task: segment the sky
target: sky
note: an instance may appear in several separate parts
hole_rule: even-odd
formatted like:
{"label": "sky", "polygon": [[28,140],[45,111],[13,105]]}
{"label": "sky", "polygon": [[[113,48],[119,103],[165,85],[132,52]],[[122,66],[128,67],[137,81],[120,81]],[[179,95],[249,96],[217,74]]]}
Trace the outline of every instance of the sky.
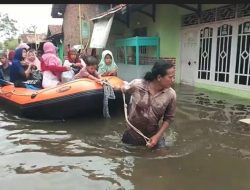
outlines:
{"label": "sky", "polygon": [[60,19],[52,18],[51,16],[52,4],[1,4],[0,7],[0,13],[2,14],[7,13],[11,19],[15,19],[18,23],[17,22],[16,26],[20,33],[19,34],[26,30],[29,26],[34,25],[38,26],[37,27],[37,33],[47,33],[48,25],[53,24],[57,25],[58,24],[62,24],[63,20],[64,19],[58,18]]}

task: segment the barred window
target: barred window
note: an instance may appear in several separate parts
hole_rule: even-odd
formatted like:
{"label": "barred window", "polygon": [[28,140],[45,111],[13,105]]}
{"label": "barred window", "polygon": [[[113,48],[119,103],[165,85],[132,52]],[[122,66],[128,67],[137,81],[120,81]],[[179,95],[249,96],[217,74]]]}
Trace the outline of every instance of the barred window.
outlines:
{"label": "barred window", "polygon": [[200,39],[199,58],[198,75],[198,79],[201,79],[210,80],[210,76],[211,60],[212,39],[213,32],[213,28],[207,27],[206,27],[200,30]]}
{"label": "barred window", "polygon": [[217,31],[217,40],[216,57],[215,76],[215,81],[224,82],[229,82],[230,62],[231,51],[232,35],[232,26],[227,24],[223,24],[225,25],[220,26]]}
{"label": "barred window", "polygon": [[245,85],[250,86],[250,60],[249,56],[250,52],[250,22],[246,22],[244,23],[239,25],[238,30],[238,35],[237,50],[236,63],[235,72],[235,76],[234,83],[237,84]]}

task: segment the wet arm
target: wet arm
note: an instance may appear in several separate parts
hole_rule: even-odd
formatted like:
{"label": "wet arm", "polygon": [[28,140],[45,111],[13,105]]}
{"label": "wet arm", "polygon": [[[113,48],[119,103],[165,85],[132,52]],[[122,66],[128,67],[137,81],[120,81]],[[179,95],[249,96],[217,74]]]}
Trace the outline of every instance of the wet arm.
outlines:
{"label": "wet arm", "polygon": [[150,142],[148,146],[148,147],[152,148],[153,147],[157,144],[159,140],[163,135],[165,131],[170,125],[170,124],[173,120],[175,115],[176,105],[176,96],[175,92],[172,98],[172,99],[166,109],[163,118],[163,122],[157,133],[152,137],[150,138]]}
{"label": "wet arm", "polygon": [[149,145],[146,145],[151,148],[153,147],[157,144],[159,140],[163,135],[165,131],[169,126],[169,123],[167,121],[163,121],[162,125],[159,129],[157,133],[152,137],[151,136],[150,141]]}
{"label": "wet arm", "polygon": [[123,85],[122,86],[117,89],[122,91],[122,92],[131,94],[135,91],[136,87],[136,80],[138,79],[136,79],[132,80],[132,81],[128,83],[127,81],[123,81]]}
{"label": "wet arm", "polygon": [[95,81],[99,81],[99,78],[96,77],[90,74],[86,77],[88,78]]}

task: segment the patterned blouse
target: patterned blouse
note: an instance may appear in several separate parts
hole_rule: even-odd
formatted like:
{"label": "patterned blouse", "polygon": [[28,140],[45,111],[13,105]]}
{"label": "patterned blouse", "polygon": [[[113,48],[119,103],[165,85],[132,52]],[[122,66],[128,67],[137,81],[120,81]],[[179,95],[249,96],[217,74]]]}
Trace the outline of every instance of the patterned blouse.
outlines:
{"label": "patterned blouse", "polygon": [[[175,115],[176,101],[176,93],[172,88],[168,88],[161,91],[154,95],[151,94],[149,90],[149,82],[143,79],[135,79],[129,83],[125,84],[125,92],[131,94],[131,98],[129,106],[128,114],[128,118],[132,125],[139,129],[143,134],[150,138],[151,137],[156,134],[159,128],[159,122],[163,116],[163,121],[167,121],[170,124],[171,121],[173,121]],[[135,138],[140,139],[144,142],[143,138],[132,129],[128,125],[128,132]]]}

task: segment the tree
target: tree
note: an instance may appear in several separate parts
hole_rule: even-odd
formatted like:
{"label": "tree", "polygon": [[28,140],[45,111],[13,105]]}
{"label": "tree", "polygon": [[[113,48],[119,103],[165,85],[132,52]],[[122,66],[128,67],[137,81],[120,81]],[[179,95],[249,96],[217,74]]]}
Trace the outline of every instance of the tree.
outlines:
{"label": "tree", "polygon": [[5,50],[6,49],[15,49],[18,45],[18,39],[11,38],[4,41]]}
{"label": "tree", "polygon": [[17,22],[16,20],[12,19],[9,18],[8,14],[4,14],[3,16],[0,12],[0,37],[5,37],[6,39],[10,39],[16,35],[18,30],[15,25]]}
{"label": "tree", "polygon": [[37,26],[35,25],[31,25],[31,26],[27,28],[26,33],[31,34],[35,34],[36,32]]}
{"label": "tree", "polygon": [[4,47],[2,42],[0,42],[0,49],[1,51]]}

